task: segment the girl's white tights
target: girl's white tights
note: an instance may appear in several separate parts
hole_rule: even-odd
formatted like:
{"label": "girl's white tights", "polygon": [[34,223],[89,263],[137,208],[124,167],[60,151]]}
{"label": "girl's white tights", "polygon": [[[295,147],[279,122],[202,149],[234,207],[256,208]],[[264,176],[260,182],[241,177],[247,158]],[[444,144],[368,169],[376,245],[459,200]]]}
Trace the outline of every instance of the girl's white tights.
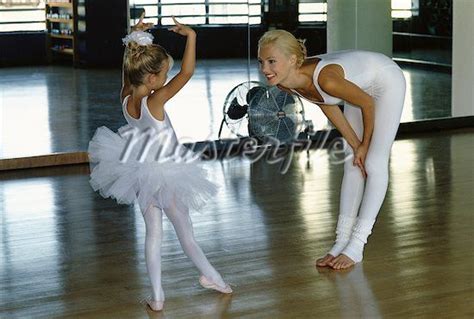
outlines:
{"label": "girl's white tights", "polygon": [[[374,130],[365,163],[365,167],[368,179],[364,180],[359,168],[353,165],[352,155],[344,164],[344,174],[341,188],[340,205],[340,211],[336,231],[336,243],[328,253],[333,256],[337,256],[342,253],[356,262],[360,262],[363,258],[363,250],[368,237],[371,233],[377,216],[384,199],[388,185],[388,169],[390,153],[399,125],[405,97],[405,81],[402,71],[397,67],[391,66],[380,71],[374,82],[371,93],[375,101],[375,117]],[[362,139],[363,133],[363,122],[361,108],[346,103],[344,107],[344,114],[359,138]],[[346,158],[354,153],[351,147],[346,147]]]}
{"label": "girl's white tights", "polygon": [[[188,209],[184,208],[178,209],[175,204],[163,210],[173,225],[184,252],[192,261],[198,269],[200,273],[221,287],[226,285],[220,275],[209,262],[194,238],[193,228]],[[146,227],[145,248],[145,256],[148,275],[152,285],[153,294],[152,298],[156,301],[164,301],[165,297],[161,284],[161,248],[163,235],[162,218],[162,210],[155,206],[150,206],[144,214],[144,218]]]}

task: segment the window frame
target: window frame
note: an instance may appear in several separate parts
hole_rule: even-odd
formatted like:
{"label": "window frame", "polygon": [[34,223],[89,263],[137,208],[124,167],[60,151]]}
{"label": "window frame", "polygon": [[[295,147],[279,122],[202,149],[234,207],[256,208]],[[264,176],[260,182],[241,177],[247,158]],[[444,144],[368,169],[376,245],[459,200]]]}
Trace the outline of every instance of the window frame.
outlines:
{"label": "window frame", "polygon": [[46,1],[40,1],[38,6],[22,5],[17,5],[12,8],[6,5],[0,5],[0,13],[5,12],[20,12],[29,11],[27,12],[36,11],[41,11],[43,14],[43,18],[40,20],[30,20],[8,21],[0,21],[0,28],[4,25],[19,25],[26,24],[41,23],[44,25],[43,29],[27,30],[23,29],[11,30],[0,30],[0,34],[13,33],[26,33],[45,32],[46,28],[45,2]]}
{"label": "window frame", "polygon": [[[248,25],[253,26],[257,26],[262,24],[263,20],[264,5],[269,0],[260,0],[259,3],[249,3],[245,0],[234,2],[221,1],[215,2],[210,2],[206,0],[202,2],[195,2],[189,1],[178,3],[161,3],[161,0],[156,0],[157,4],[133,4],[133,8],[144,8],[152,6],[157,6],[157,15],[147,15],[144,19],[156,19],[156,25],[160,27],[167,27],[171,24],[162,24],[162,18],[171,18],[171,15],[162,15],[162,7],[180,5],[203,5],[206,13],[199,15],[176,15],[176,18],[200,17],[204,19],[204,23],[190,24],[194,27],[226,27],[247,25],[249,23],[210,23],[208,19],[216,17],[241,17],[256,18],[260,18],[260,23],[253,23]],[[260,6],[260,14],[244,15],[246,14],[210,14],[210,5],[239,5]],[[131,19],[131,23],[136,23],[139,19]]]}
{"label": "window frame", "polygon": [[[298,4],[297,22],[300,27],[321,26],[325,26],[327,23],[327,4],[328,0],[299,0],[297,6]],[[307,3],[311,4],[312,3],[316,4],[317,3],[326,4],[326,11],[305,12],[301,12],[300,9],[300,4],[304,4],[302,3]],[[319,21],[315,20],[311,21],[302,21],[300,20],[300,16],[307,14],[320,14],[325,15],[326,19],[325,21]]]}

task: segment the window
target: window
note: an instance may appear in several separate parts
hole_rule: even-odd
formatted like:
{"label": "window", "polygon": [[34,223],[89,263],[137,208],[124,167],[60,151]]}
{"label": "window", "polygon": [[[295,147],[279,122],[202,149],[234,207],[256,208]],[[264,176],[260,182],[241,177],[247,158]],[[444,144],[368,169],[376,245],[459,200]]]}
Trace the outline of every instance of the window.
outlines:
{"label": "window", "polygon": [[391,0],[392,18],[393,19],[408,19],[412,17],[413,16],[418,16],[419,8],[419,0]]}
{"label": "window", "polygon": [[[217,25],[240,24],[260,24],[262,13],[262,0],[201,0],[187,1],[165,0],[136,0],[129,3],[131,7],[145,9],[146,15],[145,22],[150,22],[155,24],[168,26],[173,24],[171,16],[175,16],[181,23],[192,25]],[[136,20],[132,20],[131,24],[136,23]]]}
{"label": "window", "polygon": [[237,0],[223,2],[219,0],[208,0],[209,6],[209,24],[261,24],[261,0],[251,0],[247,1]]}
{"label": "window", "polygon": [[[327,0],[300,0],[298,6],[298,22],[303,24],[308,23],[323,22],[327,22]],[[419,0],[391,0],[392,16],[393,19],[408,19],[414,16],[418,16],[419,8]]]}
{"label": "window", "polygon": [[41,31],[45,30],[45,5],[44,0],[0,0],[0,32],[27,31]]}
{"label": "window", "polygon": [[170,16],[181,17],[179,21],[185,24],[195,25],[198,24],[205,24],[206,20],[206,9],[205,0],[195,1],[181,4],[173,0],[160,0],[157,8],[161,11],[156,17],[157,19],[155,20],[157,24],[168,25],[174,24]]}
{"label": "window", "polygon": [[327,0],[300,0],[298,6],[298,23],[305,23],[326,22],[327,20]]}

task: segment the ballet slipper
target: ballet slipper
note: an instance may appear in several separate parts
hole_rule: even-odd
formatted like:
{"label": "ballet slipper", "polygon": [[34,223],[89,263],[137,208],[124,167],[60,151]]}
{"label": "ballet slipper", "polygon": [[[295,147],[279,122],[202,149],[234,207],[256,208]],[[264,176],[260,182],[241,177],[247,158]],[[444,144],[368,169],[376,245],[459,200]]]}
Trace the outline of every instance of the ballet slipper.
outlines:
{"label": "ballet slipper", "polygon": [[225,286],[225,287],[220,286],[211,281],[204,276],[202,276],[199,278],[199,282],[201,286],[207,289],[212,289],[225,294],[230,294],[233,292],[231,288],[227,283]]}
{"label": "ballet slipper", "polygon": [[164,305],[164,301],[156,301],[149,299],[146,300],[146,301],[149,307],[154,311],[161,311],[163,309]]}

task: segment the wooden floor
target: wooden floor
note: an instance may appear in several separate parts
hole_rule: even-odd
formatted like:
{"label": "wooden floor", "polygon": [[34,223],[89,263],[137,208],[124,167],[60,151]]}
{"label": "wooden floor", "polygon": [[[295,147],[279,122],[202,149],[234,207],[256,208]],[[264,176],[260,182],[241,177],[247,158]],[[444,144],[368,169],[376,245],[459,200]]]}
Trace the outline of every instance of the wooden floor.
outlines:
{"label": "wooden floor", "polygon": [[474,241],[473,236],[474,190],[474,129],[416,136],[395,142],[390,165],[391,179],[389,190],[373,234],[369,239],[363,263],[349,271],[339,272],[314,267],[315,258],[324,254],[331,244],[336,220],[342,165],[331,164],[326,150],[311,151],[309,159],[304,152],[296,155],[287,174],[280,175],[278,165],[270,165],[262,161],[253,164],[242,158],[205,164],[214,180],[223,185],[220,193],[202,214],[193,215],[196,237],[211,261],[233,286],[235,293],[229,297],[201,289],[197,283],[198,273],[182,252],[170,223],[165,221],[163,261],[163,284],[167,300],[163,313],[153,313],[141,302],[150,292],[144,259],[144,225],[140,212],[133,207],[119,206],[94,194],[88,183],[88,166],[2,172],[0,186],[0,288],[0,318],[381,318],[472,318],[474,314]]}

